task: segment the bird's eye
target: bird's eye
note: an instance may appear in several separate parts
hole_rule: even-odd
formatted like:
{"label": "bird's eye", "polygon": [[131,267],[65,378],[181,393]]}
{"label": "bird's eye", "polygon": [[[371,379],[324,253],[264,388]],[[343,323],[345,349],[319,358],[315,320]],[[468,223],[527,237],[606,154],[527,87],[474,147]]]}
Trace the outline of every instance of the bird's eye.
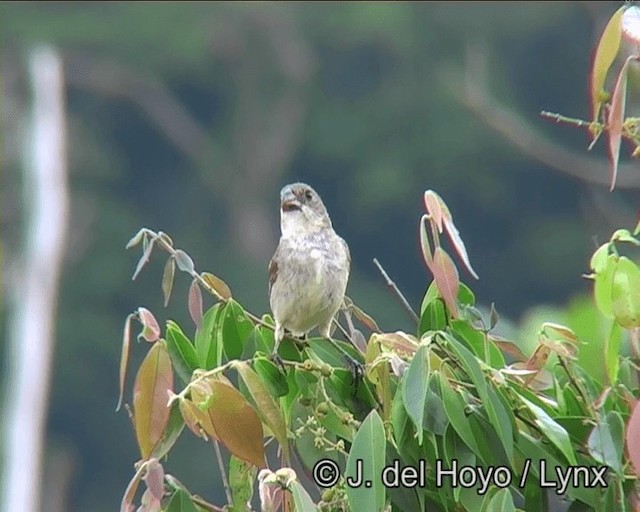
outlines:
{"label": "bird's eye", "polygon": [[310,190],[306,190],[304,195],[307,200],[311,200],[313,197],[313,195],[311,191]]}

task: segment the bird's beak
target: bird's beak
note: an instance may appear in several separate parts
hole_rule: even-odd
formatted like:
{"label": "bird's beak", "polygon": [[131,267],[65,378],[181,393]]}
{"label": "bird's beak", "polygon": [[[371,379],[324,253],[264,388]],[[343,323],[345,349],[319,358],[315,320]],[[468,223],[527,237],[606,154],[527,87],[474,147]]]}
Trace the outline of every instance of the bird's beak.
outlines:
{"label": "bird's beak", "polygon": [[281,208],[283,212],[286,212],[296,210],[301,210],[301,204],[295,194],[290,190],[286,190],[281,197]]}

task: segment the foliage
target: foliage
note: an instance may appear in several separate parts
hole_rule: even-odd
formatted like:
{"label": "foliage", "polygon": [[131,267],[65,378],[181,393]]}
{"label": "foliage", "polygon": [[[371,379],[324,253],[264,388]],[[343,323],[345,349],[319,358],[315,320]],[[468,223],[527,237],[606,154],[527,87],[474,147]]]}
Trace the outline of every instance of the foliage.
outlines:
{"label": "foliage", "polygon": [[[589,510],[633,510],[640,500],[640,453],[636,437],[640,434],[639,368],[640,340],[640,269],[632,259],[620,254],[619,244],[640,247],[640,224],[632,231],[620,229],[592,255],[591,266],[596,307],[612,325],[597,362],[584,366],[579,357],[584,342],[569,326],[544,321],[537,332],[535,349],[527,357],[519,345],[495,334],[499,313],[492,307],[488,318],[475,307],[474,292],[460,281],[458,270],[439,240],[444,230],[467,271],[477,278],[448,207],[437,193],[427,190],[419,226],[424,261],[434,277],[423,298],[416,333],[380,332],[375,321],[349,300],[345,302],[346,328],[339,326],[351,343],[340,342],[341,351],[324,339],[289,340],[281,345],[278,358],[271,357],[274,345],[272,318],[249,313],[234,299],[228,286],[214,274],[197,272],[193,260],[165,234],[142,229],[126,247],[142,244],[143,252],[133,277],[138,275],[156,246],[170,253],[161,281],[165,304],[169,301],[176,267],[192,277],[187,305],[196,329],[191,340],[177,323],[168,320],[164,336],[152,312],[140,307],[125,323],[120,381],[122,395],[129,354],[131,320],[142,323],[140,338],[152,344],[136,375],[133,400],[133,423],[142,458],[122,500],[122,510],[131,510],[141,480],[147,486],[141,498],[142,510],[221,510],[194,495],[164,470],[160,460],[167,455],[186,425],[197,437],[225,446],[231,455],[225,485],[229,510],[250,509],[257,477],[261,510],[482,510],[545,510],[551,493]],[[596,53],[592,82],[600,88],[615,51],[608,47],[610,23]],[[592,124],[616,138],[613,115],[624,115],[619,85],[626,70],[622,67],[611,104],[605,106],[607,125]],[[324,491],[315,504],[292,466],[292,450]],[[266,456],[264,437],[279,444],[277,463]],[[352,315],[372,332],[366,345],[361,342],[363,334],[353,326]],[[345,369],[344,351],[361,362],[362,368]],[[218,302],[204,312],[202,290],[210,293]],[[604,379],[593,378],[598,364],[604,367]],[[592,102],[596,118],[605,99]],[[185,385],[179,390],[174,384],[174,371]]]}
{"label": "foliage", "polygon": [[[123,511],[132,505],[139,482],[144,478],[143,510],[172,510],[176,501],[195,510],[218,510],[163,473],[159,459],[168,454],[185,425],[197,436],[225,446],[231,454],[229,474],[245,473],[228,490],[229,507],[244,511],[252,496],[256,469],[262,510],[277,510],[286,503],[298,510],[423,510],[427,504],[435,510],[541,510],[550,491],[595,510],[631,510],[638,496],[639,451],[631,436],[640,429],[637,356],[640,321],[640,270],[630,259],[618,254],[618,242],[640,246],[637,234],[621,229],[593,255],[592,264],[596,303],[603,314],[613,319],[612,331],[601,360],[607,370],[607,382],[598,382],[577,361],[581,341],[571,328],[547,321],[539,329],[535,351],[527,358],[516,344],[493,333],[500,319],[494,308],[487,319],[476,309],[472,291],[460,282],[456,268],[439,241],[445,226],[464,265],[472,273],[469,258],[446,205],[438,195],[427,190],[420,226],[425,261],[435,277],[424,296],[416,334],[380,332],[373,320],[352,304],[345,312],[350,340],[357,337],[350,313],[373,331],[363,351],[341,342],[343,349],[364,363],[364,376],[345,369],[345,358],[327,340],[313,338],[302,344],[291,339],[280,347],[281,365],[272,362],[273,322],[268,315],[258,317],[244,310],[223,281],[209,273],[198,273],[191,258],[164,234],[142,229],[128,245],[144,245],[137,273],[144,266],[154,245],[169,252],[168,269],[175,265],[193,278],[187,302],[197,331],[191,340],[176,323],[168,321],[163,339],[155,317],[143,307],[127,319],[123,344],[122,382],[127,363],[131,319],[143,324],[139,338],[153,344],[138,370],[134,386],[133,419],[142,459],[123,499]],[[291,447],[319,484],[321,477],[334,476],[316,506],[291,467]],[[273,439],[279,446],[278,470],[267,469],[263,438]],[[621,357],[621,328],[632,332],[633,357]],[[203,314],[200,287],[214,296],[218,302]],[[164,272],[162,287],[167,301],[174,272]],[[184,384],[180,391],[172,385],[174,371]],[[361,478],[370,485],[353,485]]]}
{"label": "foliage", "polygon": [[[610,187],[612,191],[616,181],[622,139],[628,139],[633,146],[632,156],[640,159],[640,117],[625,116],[628,76],[633,62],[640,64],[640,7],[624,5],[614,13],[604,30],[595,51],[590,77],[590,103],[592,114],[591,122],[567,118],[561,115],[542,112],[545,116],[564,122],[587,127],[592,137],[591,149],[603,132],[607,132],[610,164]],[[626,58],[618,73],[612,93],[604,88],[607,76],[619,52],[623,36],[636,46],[636,51]]]}

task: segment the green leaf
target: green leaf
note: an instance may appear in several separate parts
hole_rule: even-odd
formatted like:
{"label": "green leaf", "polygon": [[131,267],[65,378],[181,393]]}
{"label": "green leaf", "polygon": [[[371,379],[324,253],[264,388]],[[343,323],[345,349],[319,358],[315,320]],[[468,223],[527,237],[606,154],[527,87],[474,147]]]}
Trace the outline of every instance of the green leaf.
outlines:
{"label": "green leaf", "polygon": [[243,308],[234,300],[230,299],[224,307],[224,316],[222,330],[224,352],[228,359],[236,359],[241,357],[244,345],[253,330],[253,324],[246,315]]}
{"label": "green leaf", "polygon": [[618,379],[619,365],[619,359],[622,342],[622,331],[619,324],[613,321],[609,335],[607,336],[605,350],[605,355],[607,374],[609,378],[609,382],[612,386],[616,384]]}
{"label": "green leaf", "polygon": [[604,315],[609,318],[614,318],[611,294],[612,293],[613,277],[617,265],[618,255],[610,254],[602,271],[596,274],[594,280],[594,296],[597,307],[602,313]]}
{"label": "green leaf", "polygon": [[182,489],[177,489],[171,497],[164,512],[199,512],[193,503],[193,502],[189,493]]}
{"label": "green leaf", "polygon": [[425,307],[421,316],[418,331],[418,337],[421,337],[425,332],[432,331],[437,331],[445,329],[447,324],[447,317],[444,304],[442,299],[438,298],[430,302]]}
{"label": "green leaf", "polygon": [[640,327],[640,269],[633,261],[626,257],[622,256],[617,263],[613,275],[611,293],[612,307],[613,313],[618,323],[623,327],[629,329]]}
{"label": "green leaf", "polygon": [[179,377],[186,383],[190,382],[193,371],[198,368],[198,358],[194,347],[176,323],[172,321],[167,321],[166,333],[167,337],[167,348],[174,368]]}
{"label": "green leaf", "polygon": [[405,372],[402,378],[402,394],[404,407],[415,426],[418,437],[418,442],[422,445],[425,403],[427,394],[427,386],[430,368],[429,367],[428,346],[421,346],[417,351],[408,368]]}
{"label": "green leaf", "polygon": [[446,431],[449,421],[444,408],[443,401],[440,395],[440,375],[437,371],[430,376],[425,401],[423,425],[423,429],[432,432],[437,435],[442,436]]}
{"label": "green leaf", "polygon": [[447,334],[446,339],[452,349],[456,354],[459,361],[464,367],[469,377],[475,386],[479,396],[487,413],[490,423],[493,425],[500,440],[510,463],[514,465],[513,452],[513,431],[511,418],[513,414],[511,411],[507,411],[498,397],[493,390],[488,387],[478,361],[474,355],[463,345],[452,336]]}
{"label": "green leaf", "polygon": [[169,419],[168,392],[173,390],[173,375],[169,356],[165,344],[161,341],[154,344],[141,364],[135,379],[133,400],[134,424],[136,435],[142,458],[146,460],[149,458],[154,448],[161,438]]}
{"label": "green leaf", "polygon": [[386,441],[384,427],[381,419],[374,408],[363,422],[354,439],[347,461],[346,478],[362,476],[363,484],[356,487],[347,485],[346,489],[347,497],[352,510],[380,511],[385,505],[385,489],[380,477],[385,464]]}
{"label": "green leaf", "polygon": [[515,512],[516,510],[515,506],[513,502],[513,498],[509,489],[504,488],[499,490],[491,499],[488,504],[484,512]]}
{"label": "green leaf", "polygon": [[541,430],[544,435],[559,449],[566,459],[572,465],[577,465],[574,451],[567,431],[547,414],[542,408],[536,405],[522,396],[518,395],[520,399],[534,415],[534,422]]}
{"label": "green leaf", "polygon": [[202,325],[196,330],[195,339],[195,348],[200,367],[206,370],[214,369],[221,364],[222,354],[222,344],[219,339],[219,335],[221,330],[221,322],[223,309],[220,304],[214,304],[203,316]]}
{"label": "green leaf", "polygon": [[[555,482],[559,479],[555,468],[560,468],[565,474],[567,471],[567,464],[562,462],[556,458],[553,452],[547,450],[546,445],[535,439],[525,432],[521,432],[518,448],[524,458],[532,460],[530,466],[531,470],[527,482],[532,481],[534,484],[539,486],[541,464],[544,460],[545,478],[547,482]],[[567,492],[568,496],[573,500],[578,499],[595,509],[598,510],[597,504],[600,498],[601,489],[598,487],[589,488],[584,486],[581,482],[578,486],[573,486],[572,482],[569,482]],[[537,477],[538,481],[533,477]]]}
{"label": "green leaf", "polygon": [[478,456],[482,457],[481,453],[467,417],[465,413],[466,404],[463,398],[451,386],[447,378],[443,376],[440,380],[441,394],[445,411],[452,426],[466,445],[474,451]]}
{"label": "green leaf", "polygon": [[161,438],[152,450],[151,457],[158,459],[163,458],[171,449],[179,437],[185,425],[179,406],[179,402],[175,401],[171,408],[168,421]]}
{"label": "green leaf", "polygon": [[[328,340],[324,338],[311,338],[307,340],[308,346],[306,350],[310,357],[316,357],[318,361],[324,362],[335,368],[344,368],[346,363],[345,355]],[[332,340],[335,344],[339,346],[347,353],[356,360],[361,359],[361,355],[356,352],[352,345],[346,343],[339,340]]]}
{"label": "green leaf", "polygon": [[231,490],[233,510],[238,512],[247,510],[247,503],[251,502],[253,495],[254,488],[253,487],[256,474],[256,468],[248,463],[232,455],[229,460],[229,486]]}
{"label": "green leaf", "polygon": [[609,248],[611,244],[608,242],[599,247],[593,254],[590,261],[590,267],[596,274],[601,273],[605,270],[607,264],[607,260],[609,253]]}
{"label": "green leaf", "polygon": [[295,481],[290,484],[289,489],[292,495],[294,502],[296,512],[313,512],[318,510],[318,507],[313,502],[311,498],[307,492],[302,485],[297,481]]}
{"label": "green leaf", "polygon": [[623,472],[623,458],[624,448],[623,444],[624,434],[624,423],[620,414],[616,411],[610,411],[599,422],[593,429],[589,437],[587,447],[589,452],[595,460],[610,467],[621,476]]}
{"label": "green leaf", "polygon": [[621,35],[621,20],[625,9],[624,5],[616,11],[609,21],[602,34],[596,50],[591,73],[591,103],[592,119],[597,122],[603,98],[603,91],[608,71],[615,59],[620,45]]}
{"label": "green leaf", "polygon": [[282,412],[257,373],[251,368],[247,362],[241,362],[234,366],[247,387],[259,414],[262,418],[264,422],[271,430],[278,441],[286,457],[288,457],[289,449],[287,435],[287,431]]}
{"label": "green leaf", "polygon": [[632,244],[636,246],[640,246],[640,241],[636,238],[626,229],[617,229],[613,234],[610,241],[618,241],[627,242]]}
{"label": "green leaf", "polygon": [[257,374],[259,375],[274,397],[279,397],[287,395],[289,392],[289,386],[286,377],[271,360],[264,357],[260,357],[253,360],[253,367]]}

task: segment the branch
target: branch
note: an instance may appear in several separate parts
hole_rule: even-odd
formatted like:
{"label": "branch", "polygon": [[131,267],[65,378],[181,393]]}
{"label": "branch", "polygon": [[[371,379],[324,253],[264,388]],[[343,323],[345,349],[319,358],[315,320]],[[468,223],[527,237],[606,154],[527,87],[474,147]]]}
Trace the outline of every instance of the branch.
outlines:
{"label": "branch", "polygon": [[[477,115],[482,121],[501,135],[528,156],[551,168],[581,180],[608,187],[609,183],[608,164],[566,149],[548,140],[537,132],[529,123],[514,111],[499,103],[489,95],[486,77],[486,51],[479,49],[480,45],[473,45],[469,50],[464,72],[457,70],[440,70],[439,77],[444,86],[451,91],[456,99]],[[619,188],[635,189],[640,188],[640,175],[637,164],[625,163],[619,165],[619,173],[616,185]],[[464,88],[459,85],[461,75],[464,75]]]}
{"label": "branch", "polygon": [[420,320],[405,297],[400,291],[396,285],[390,278],[377,259],[378,258],[374,258],[373,261],[381,273],[387,285],[392,292],[399,300],[401,304],[415,322],[419,323]]}

